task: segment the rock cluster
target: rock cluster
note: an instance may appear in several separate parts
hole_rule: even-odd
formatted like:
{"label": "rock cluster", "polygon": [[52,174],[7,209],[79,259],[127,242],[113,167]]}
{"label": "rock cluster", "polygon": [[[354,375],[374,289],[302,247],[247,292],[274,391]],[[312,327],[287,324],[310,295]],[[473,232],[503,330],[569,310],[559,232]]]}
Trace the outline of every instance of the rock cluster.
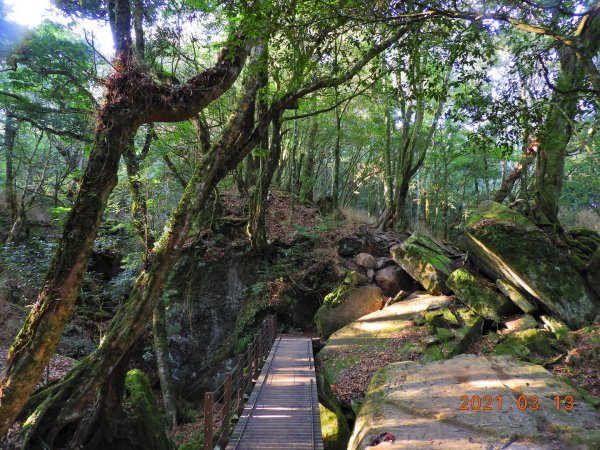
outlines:
{"label": "rock cluster", "polygon": [[[338,397],[342,407],[360,411],[349,448],[365,448],[371,436],[387,431],[399,437],[398,448],[430,448],[433,444],[453,448],[549,448],[559,440],[564,447],[577,443],[582,448],[600,448],[599,417],[571,388],[554,378],[539,365],[548,363],[565,350],[569,332],[595,322],[600,314],[600,235],[588,230],[575,230],[567,234],[564,249],[559,246],[525,216],[497,203],[488,201],[481,204],[466,222],[464,249],[459,249],[417,231],[400,242],[389,243],[385,250],[366,251],[364,240],[347,238],[339,248],[352,267],[343,283],[326,299],[316,317],[320,336],[329,339],[318,357],[324,384],[335,388],[344,376],[356,380],[353,370],[366,370],[361,358],[382,358],[387,362],[406,361],[389,365],[374,377],[363,405]],[[513,400],[525,392],[543,399],[544,413],[525,418],[523,411],[496,411],[480,424],[481,412],[457,413],[459,400],[455,395],[464,388],[465,395],[475,394],[475,388]],[[551,389],[555,395],[576,398],[581,408],[576,414],[552,410]],[[494,350],[489,358],[462,354],[480,341]],[[389,428],[409,421],[412,427]],[[402,336],[411,336],[411,342],[404,342]],[[586,435],[586,427],[597,431]],[[422,397],[411,395],[416,388]]]}

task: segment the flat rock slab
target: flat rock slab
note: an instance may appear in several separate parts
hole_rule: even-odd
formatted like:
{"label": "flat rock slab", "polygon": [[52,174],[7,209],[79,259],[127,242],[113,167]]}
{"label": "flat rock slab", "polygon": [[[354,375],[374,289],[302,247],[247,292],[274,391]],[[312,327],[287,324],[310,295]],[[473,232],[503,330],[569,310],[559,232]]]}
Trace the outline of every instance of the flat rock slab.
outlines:
{"label": "flat rock slab", "polygon": [[[576,391],[538,365],[522,362],[509,357],[487,357],[472,355],[461,355],[449,360],[438,361],[423,365],[411,361],[391,364],[380,370],[373,377],[363,405],[357,418],[348,449],[356,450],[368,448],[395,449],[600,449],[600,414],[580,398]],[[383,443],[375,447],[369,447],[372,438],[384,432],[392,433],[396,438],[395,444]],[[567,396],[572,396],[572,411],[565,411],[571,404]],[[556,395],[563,399],[557,410]],[[484,396],[490,396],[492,402],[484,401]],[[481,410],[486,404],[490,410]]]}
{"label": "flat rock slab", "polygon": [[[398,353],[399,348],[389,349],[390,345],[395,346],[398,341],[398,335],[406,331],[414,330],[418,333],[426,333],[425,327],[416,327],[411,320],[417,313],[446,306],[455,301],[453,297],[424,294],[415,294],[408,298],[378,311],[373,312],[358,319],[339,330],[330,337],[325,346],[317,355],[327,382],[333,385],[339,382],[341,372],[345,370],[353,370],[361,365],[361,360],[365,358],[371,358],[370,363],[374,370],[392,361],[380,361],[380,353],[384,352],[386,357],[393,357],[393,361],[399,361],[407,358]],[[365,389],[368,382],[368,378],[365,382]]]}
{"label": "flat rock slab", "polygon": [[452,303],[453,298],[449,296],[439,296],[427,294],[417,294],[408,299],[393,304],[383,309],[361,317],[333,334],[327,342],[325,349],[335,349],[341,347],[367,344],[371,339],[383,339],[407,326],[407,322],[418,313],[446,306]]}

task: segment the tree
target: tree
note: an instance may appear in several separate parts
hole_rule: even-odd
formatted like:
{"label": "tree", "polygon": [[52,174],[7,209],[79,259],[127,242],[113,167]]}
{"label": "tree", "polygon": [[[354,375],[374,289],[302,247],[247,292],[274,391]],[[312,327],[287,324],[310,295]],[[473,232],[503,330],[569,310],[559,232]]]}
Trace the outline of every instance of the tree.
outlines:
{"label": "tree", "polygon": [[121,154],[142,124],[158,121],[177,121],[192,117],[222,94],[237,78],[244,63],[247,52],[244,39],[234,40],[232,35],[228,49],[222,52],[215,66],[179,85],[164,85],[155,83],[143,70],[134,56],[131,45],[131,13],[129,0],[116,0],[108,14],[114,38],[116,54],[114,62],[115,71],[107,79],[103,103],[97,114],[96,137],[85,172],[82,178],[79,193],[67,218],[57,251],[36,304],[28,316],[7,357],[7,369],[0,383],[0,436],[4,436],[22,408],[54,351],[65,325],[70,319],[100,221],[109,195],[116,182],[116,175]]}

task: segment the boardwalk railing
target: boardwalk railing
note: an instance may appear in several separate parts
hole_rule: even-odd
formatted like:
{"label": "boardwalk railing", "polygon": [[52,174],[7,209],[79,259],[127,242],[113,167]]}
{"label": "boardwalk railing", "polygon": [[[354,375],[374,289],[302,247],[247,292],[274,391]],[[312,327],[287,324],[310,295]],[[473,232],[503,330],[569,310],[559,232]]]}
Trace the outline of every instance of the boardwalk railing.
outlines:
{"label": "boardwalk railing", "polygon": [[216,447],[224,448],[231,433],[231,422],[234,416],[239,416],[243,410],[246,399],[250,394],[263,364],[267,357],[277,334],[277,326],[275,316],[271,315],[262,322],[260,332],[254,335],[254,339],[246,348],[232,371],[228,373],[219,387],[214,392],[206,392],[204,398],[204,450],[211,450]]}

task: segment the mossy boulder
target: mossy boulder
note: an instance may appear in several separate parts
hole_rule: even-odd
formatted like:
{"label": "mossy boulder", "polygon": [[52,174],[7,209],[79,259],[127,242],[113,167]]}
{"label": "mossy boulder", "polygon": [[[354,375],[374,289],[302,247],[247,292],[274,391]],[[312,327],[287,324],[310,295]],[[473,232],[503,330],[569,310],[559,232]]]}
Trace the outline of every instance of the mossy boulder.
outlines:
{"label": "mossy boulder", "polygon": [[465,238],[469,256],[483,271],[493,279],[501,278],[526,291],[547,309],[572,328],[577,328],[589,323],[594,319],[600,307],[600,301],[568,259],[550,240],[547,235],[525,216],[493,201],[486,201],[467,219]]}
{"label": "mossy boulder", "polygon": [[[520,361],[510,357],[487,357],[472,355],[461,355],[448,360],[441,360],[422,365],[411,361],[391,364],[377,371],[371,380],[348,446],[348,450],[362,450],[369,447],[372,437],[387,431],[395,436],[396,441],[391,448],[465,449],[486,448],[544,449],[561,448],[600,449],[600,414],[584,401],[577,391],[538,365]],[[576,407],[571,411],[556,407],[555,397],[565,398],[572,395]],[[521,408],[527,400],[527,407],[522,411],[516,403],[522,395]]]}
{"label": "mossy boulder", "polygon": [[167,450],[173,448],[173,444],[168,438],[166,432],[166,424],[157,404],[148,379],[145,374],[138,369],[133,369],[127,373],[125,383],[127,395],[133,409],[135,416],[135,426],[131,433],[135,433],[135,438],[131,440],[140,444],[137,448],[147,450]]}
{"label": "mossy boulder", "polygon": [[446,283],[447,278],[454,269],[453,264],[453,260],[449,257],[446,249],[431,237],[415,232],[402,245],[396,245],[391,248],[391,255],[395,262],[399,265],[413,278],[417,281],[429,292],[436,295],[445,294],[450,294],[451,292]]}
{"label": "mossy boulder", "polygon": [[315,320],[319,334],[324,339],[328,338],[331,334],[355,320],[374,311],[381,309],[384,303],[381,294],[381,288],[374,286],[366,286],[358,287],[343,283],[325,298],[323,304],[316,313]]}
{"label": "mossy boulder", "polygon": [[485,318],[499,322],[511,311],[513,305],[506,297],[496,290],[494,285],[477,275],[464,269],[457,269],[447,278],[447,286],[451,288],[457,297],[480,315]]}
{"label": "mossy boulder", "polygon": [[542,329],[529,329],[523,331],[511,333],[498,343],[493,353],[495,355],[510,355],[522,359],[529,360],[532,362],[541,362],[545,359],[551,357],[561,350],[561,348],[556,340],[550,332]]}

